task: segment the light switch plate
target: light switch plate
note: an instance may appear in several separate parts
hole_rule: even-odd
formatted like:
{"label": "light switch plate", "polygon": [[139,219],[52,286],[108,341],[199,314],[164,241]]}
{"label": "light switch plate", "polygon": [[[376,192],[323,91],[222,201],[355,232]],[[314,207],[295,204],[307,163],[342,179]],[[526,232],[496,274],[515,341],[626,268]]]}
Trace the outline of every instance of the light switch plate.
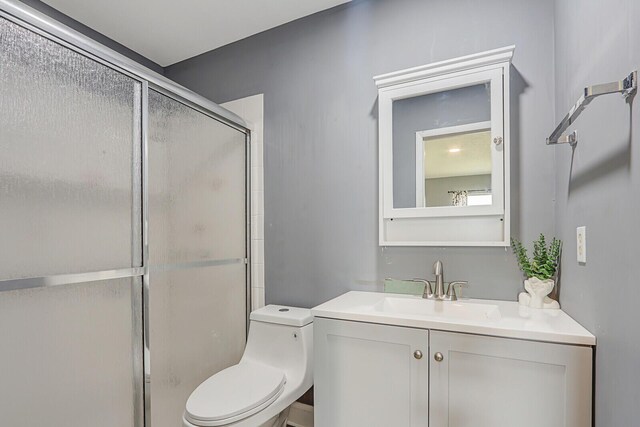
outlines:
{"label": "light switch plate", "polygon": [[577,239],[577,261],[580,263],[586,263],[586,226],[582,226],[577,228],[576,232],[577,231],[576,235]]}

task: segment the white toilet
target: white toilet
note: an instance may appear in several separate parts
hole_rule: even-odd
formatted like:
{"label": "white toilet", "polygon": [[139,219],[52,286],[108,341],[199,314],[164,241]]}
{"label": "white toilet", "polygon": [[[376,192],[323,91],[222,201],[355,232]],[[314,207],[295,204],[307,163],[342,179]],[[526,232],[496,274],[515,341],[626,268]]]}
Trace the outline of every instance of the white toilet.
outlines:
{"label": "white toilet", "polygon": [[249,334],[244,354],[239,363],[214,375],[198,386],[188,399],[183,417],[183,427],[201,427],[218,426],[241,427],[282,427],[286,421],[290,406],[313,385],[313,328],[311,311],[307,309],[270,305],[251,313]]}

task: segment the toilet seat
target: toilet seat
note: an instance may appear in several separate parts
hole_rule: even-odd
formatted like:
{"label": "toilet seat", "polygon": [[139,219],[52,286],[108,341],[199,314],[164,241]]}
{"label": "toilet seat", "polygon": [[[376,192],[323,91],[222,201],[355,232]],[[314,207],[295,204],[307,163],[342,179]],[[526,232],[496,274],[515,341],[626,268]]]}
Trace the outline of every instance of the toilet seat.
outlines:
{"label": "toilet seat", "polygon": [[204,427],[225,425],[235,422],[254,414],[265,408],[278,398],[283,391],[286,383],[286,377],[282,371],[269,366],[253,362],[243,362],[226,369],[209,378],[194,391],[187,401],[185,415],[186,420],[195,425]]}

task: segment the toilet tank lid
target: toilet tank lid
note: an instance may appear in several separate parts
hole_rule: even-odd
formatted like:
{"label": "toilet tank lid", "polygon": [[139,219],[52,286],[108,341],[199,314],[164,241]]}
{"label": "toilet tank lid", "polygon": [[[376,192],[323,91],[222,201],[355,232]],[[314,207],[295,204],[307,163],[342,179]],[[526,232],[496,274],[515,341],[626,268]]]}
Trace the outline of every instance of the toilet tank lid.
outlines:
{"label": "toilet tank lid", "polygon": [[313,318],[310,309],[291,307],[276,305],[268,305],[252,312],[249,318],[253,321],[256,321],[294,326],[304,326],[313,322]]}

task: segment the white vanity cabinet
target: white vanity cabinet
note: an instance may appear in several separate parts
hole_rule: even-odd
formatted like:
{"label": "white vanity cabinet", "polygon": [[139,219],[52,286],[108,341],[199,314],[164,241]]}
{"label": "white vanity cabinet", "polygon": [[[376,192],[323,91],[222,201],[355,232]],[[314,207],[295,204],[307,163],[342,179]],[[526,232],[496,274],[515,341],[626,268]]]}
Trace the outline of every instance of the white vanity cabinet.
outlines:
{"label": "white vanity cabinet", "polygon": [[591,425],[592,373],[592,347],[540,342],[437,331],[430,331],[430,398],[429,427],[586,427]]}
{"label": "white vanity cabinet", "polygon": [[591,425],[592,373],[592,350],[590,346],[572,345],[470,334],[316,317],[314,324],[315,380],[315,427],[586,427]]}
{"label": "white vanity cabinet", "polygon": [[314,359],[315,427],[428,427],[429,364],[428,359],[429,331],[419,329],[319,318],[314,319]]}

